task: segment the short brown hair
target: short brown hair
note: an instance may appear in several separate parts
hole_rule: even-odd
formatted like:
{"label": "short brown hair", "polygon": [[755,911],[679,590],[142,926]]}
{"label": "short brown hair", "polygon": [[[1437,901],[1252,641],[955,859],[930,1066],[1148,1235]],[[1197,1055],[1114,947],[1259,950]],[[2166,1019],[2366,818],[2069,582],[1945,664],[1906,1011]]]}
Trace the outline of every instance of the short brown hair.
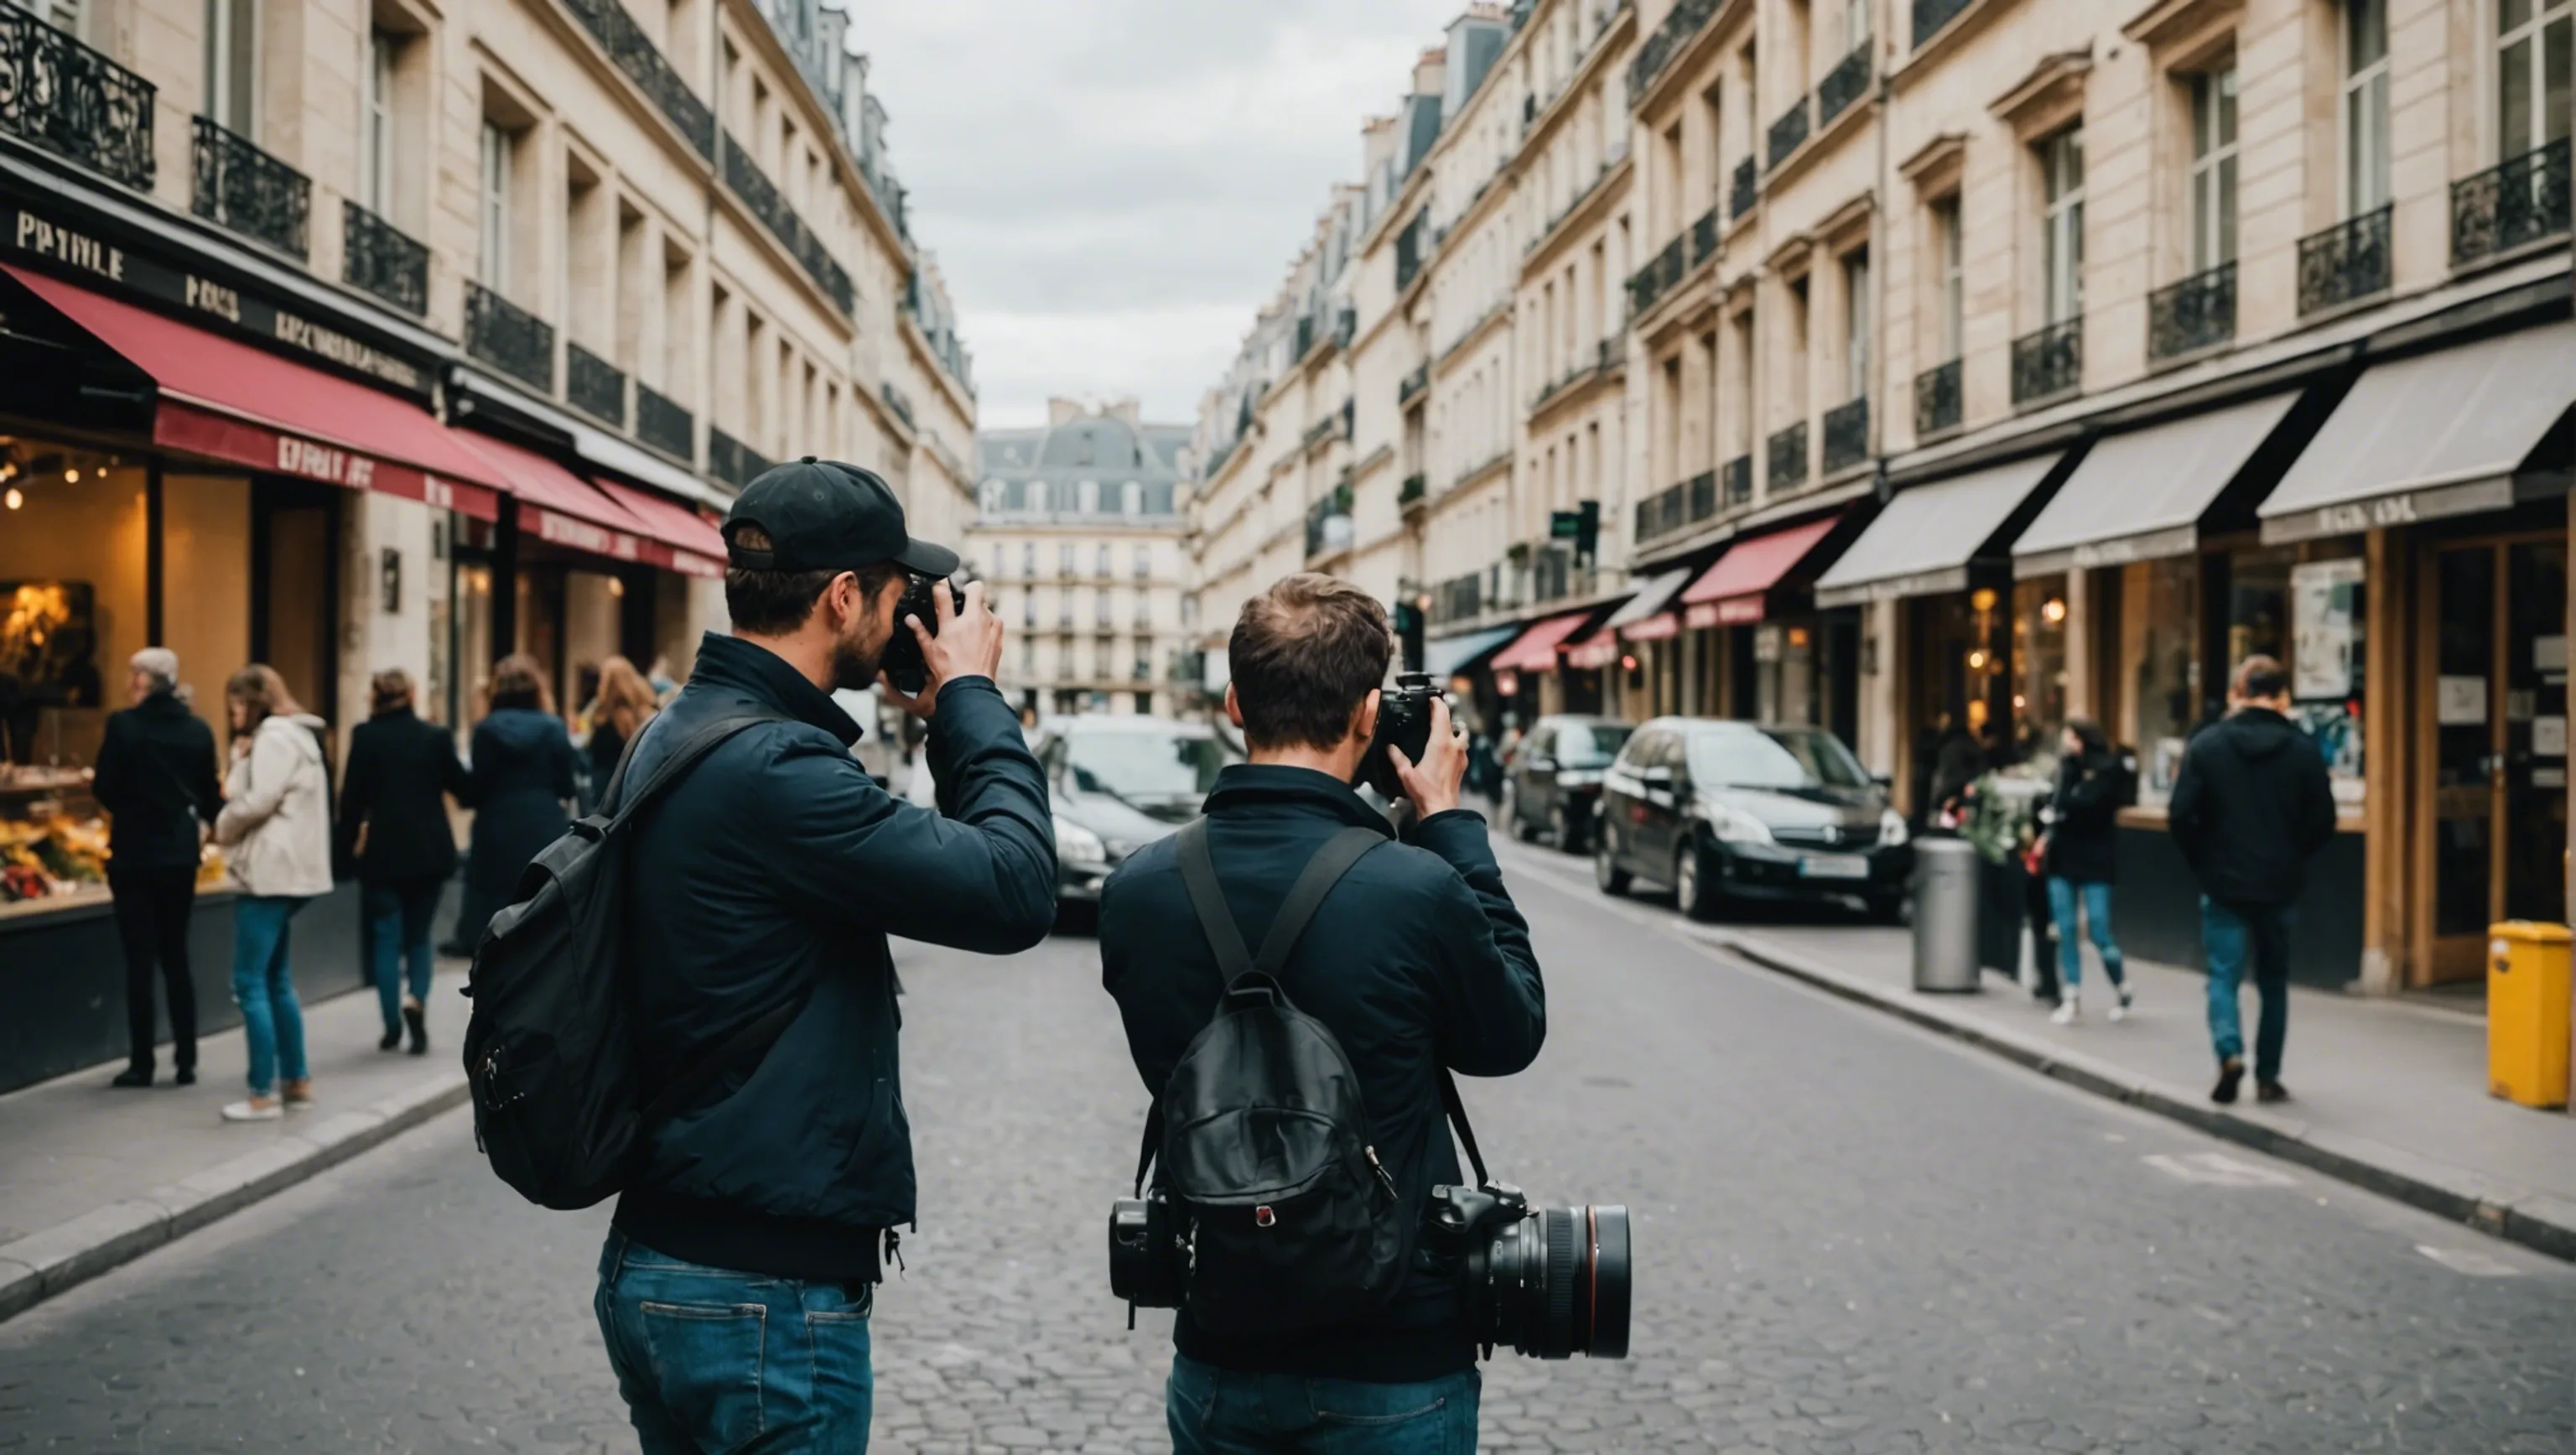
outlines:
{"label": "short brown hair", "polygon": [[373,712],[379,714],[391,711],[411,702],[414,696],[414,683],[408,672],[399,666],[376,672],[371,679],[371,703]]}
{"label": "short brown hair", "polygon": [[2271,700],[2285,695],[2289,687],[2288,676],[2281,663],[2270,655],[2256,654],[2247,657],[2238,664],[2233,683],[2237,697],[2248,700]]}
{"label": "short brown hair", "polygon": [[226,682],[227,696],[244,704],[248,719],[244,731],[254,731],[268,716],[294,716],[304,710],[293,696],[278,672],[266,664],[252,663],[234,672]]}
{"label": "short brown hair", "polygon": [[503,658],[495,667],[488,688],[491,708],[526,708],[551,713],[553,709],[547,674],[541,664],[529,653],[515,653]]}
{"label": "short brown hair", "polygon": [[[814,614],[814,603],[823,599],[823,593],[841,573],[837,571],[756,571],[744,566],[725,567],[725,614],[733,619],[733,630],[763,637],[782,637],[804,625]],[[859,579],[859,594],[871,601],[904,569],[891,561],[879,561],[853,572]],[[769,550],[769,532],[747,522],[735,526],[725,541],[749,551]]]}
{"label": "short brown hair", "polygon": [[1363,699],[1382,684],[1393,656],[1394,640],[1384,607],[1374,597],[1348,582],[1314,572],[1287,576],[1244,604],[1230,639],[1228,664],[1248,746],[1259,748],[1302,746],[1326,750],[1342,742]]}

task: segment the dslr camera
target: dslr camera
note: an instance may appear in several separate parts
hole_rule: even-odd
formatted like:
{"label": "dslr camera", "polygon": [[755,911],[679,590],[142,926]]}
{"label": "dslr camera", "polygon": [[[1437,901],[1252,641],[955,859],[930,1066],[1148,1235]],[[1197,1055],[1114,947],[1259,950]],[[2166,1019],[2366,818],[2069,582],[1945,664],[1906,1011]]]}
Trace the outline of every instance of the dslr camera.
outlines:
{"label": "dslr camera", "polygon": [[1419,672],[1398,673],[1394,688],[1381,690],[1376,732],[1361,766],[1361,781],[1392,803],[1403,801],[1403,789],[1388,751],[1390,747],[1402,750],[1408,762],[1420,764],[1429,745],[1432,724],[1431,703],[1443,694],[1433,686],[1430,674]]}
{"label": "dslr camera", "polygon": [[962,588],[954,581],[912,573],[895,610],[895,627],[887,642],[880,664],[894,686],[908,696],[917,695],[928,683],[928,669],[919,641],[905,624],[906,616],[917,617],[925,629],[935,636],[938,629],[934,592],[945,584],[955,612],[963,613],[965,602]]}

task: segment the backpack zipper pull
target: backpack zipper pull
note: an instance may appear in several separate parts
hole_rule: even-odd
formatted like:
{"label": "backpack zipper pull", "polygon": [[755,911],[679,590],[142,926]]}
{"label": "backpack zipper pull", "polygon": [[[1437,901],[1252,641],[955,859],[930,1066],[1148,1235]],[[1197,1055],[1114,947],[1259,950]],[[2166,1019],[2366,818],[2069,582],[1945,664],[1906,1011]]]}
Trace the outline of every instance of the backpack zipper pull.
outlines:
{"label": "backpack zipper pull", "polygon": [[883,1250],[884,1256],[896,1264],[899,1276],[908,1276],[908,1269],[900,1255],[901,1234],[893,1228],[887,1228],[884,1233]]}
{"label": "backpack zipper pull", "polygon": [[1384,1168],[1372,1146],[1364,1146],[1364,1153],[1368,1161],[1391,1200],[1399,1197],[1398,1190],[1389,1172]]}

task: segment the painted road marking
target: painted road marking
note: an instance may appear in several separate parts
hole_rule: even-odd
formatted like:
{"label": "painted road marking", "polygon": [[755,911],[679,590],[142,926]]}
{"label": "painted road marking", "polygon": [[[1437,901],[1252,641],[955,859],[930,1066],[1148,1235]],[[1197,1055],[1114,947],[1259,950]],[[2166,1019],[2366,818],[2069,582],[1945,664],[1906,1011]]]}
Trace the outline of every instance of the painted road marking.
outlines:
{"label": "painted road marking", "polygon": [[2468,1276],[2489,1278],[2517,1276],[2521,1270],[2499,1258],[2476,1250],[2417,1245],[2415,1251],[2451,1270]]}
{"label": "painted road marking", "polygon": [[2243,1161],[2220,1151],[2182,1154],[2152,1154],[2141,1159],[2147,1164],[2181,1180],[2204,1185],[2238,1187],[2290,1186],[2296,1181],[2292,1176],[2279,1170]]}

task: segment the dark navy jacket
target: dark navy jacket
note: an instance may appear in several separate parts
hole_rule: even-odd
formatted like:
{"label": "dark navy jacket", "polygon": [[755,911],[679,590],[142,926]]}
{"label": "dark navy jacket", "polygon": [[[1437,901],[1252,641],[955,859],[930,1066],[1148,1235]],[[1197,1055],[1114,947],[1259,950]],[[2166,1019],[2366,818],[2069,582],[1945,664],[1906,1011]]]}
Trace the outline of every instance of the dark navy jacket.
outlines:
{"label": "dark navy jacket", "polygon": [[162,691],[107,717],[92,789],[96,801],[112,815],[111,846],[114,864],[128,867],[193,867],[199,862],[203,826],[212,826],[222,806],[213,731],[174,694]]}
{"label": "dark navy jacket", "polygon": [[615,1223],[644,1245],[691,1262],[785,1277],[849,1281],[876,1277],[875,1231],[915,1221],[915,1178],[896,1053],[899,1020],[888,935],[1000,955],[1031,948],[1053,925],[1056,867],[1048,793],[1013,712],[989,679],[962,679],[942,688],[927,743],[941,811],[894,800],[848,751],[860,729],[819,689],[773,652],[730,636],[707,635],[686,689],[645,730],[629,762],[629,784],[640,782],[694,726],[745,710],[770,709],[792,720],[747,729],[717,748],[638,820],[627,906],[645,1074],[671,1076],[771,1009],[802,1000],[804,1009],[761,1060],[733,1072],[654,1134],[645,1167],[621,1199]]}
{"label": "dark navy jacket", "polygon": [[[1470,1076],[1509,1076],[1531,1065],[1545,1036],[1544,991],[1525,921],[1508,898],[1481,816],[1453,810],[1419,822],[1409,843],[1377,847],[1361,858],[1323,902],[1281,975],[1290,1002],[1334,1032],[1360,1081],[1374,1146],[1410,1208],[1421,1209],[1432,1186],[1463,1182],[1438,1090],[1439,1066]],[[1224,982],[1179,873],[1175,840],[1165,837],[1129,858],[1103,887],[1099,934],[1106,987],[1119,1004],[1134,1059],[1149,1091],[1160,1092],[1188,1045],[1212,1019]],[[1389,830],[1388,822],[1347,785],[1314,770],[1270,765],[1225,767],[1206,803],[1211,855],[1246,944],[1258,946],[1292,884],[1317,849],[1346,824]],[[1450,1283],[1416,1273],[1389,1307],[1364,1324],[1272,1340],[1221,1340],[1197,1328],[1184,1310],[1175,1325],[1180,1354],[1222,1368],[1399,1383],[1425,1381],[1472,1367],[1476,1356]]]}

